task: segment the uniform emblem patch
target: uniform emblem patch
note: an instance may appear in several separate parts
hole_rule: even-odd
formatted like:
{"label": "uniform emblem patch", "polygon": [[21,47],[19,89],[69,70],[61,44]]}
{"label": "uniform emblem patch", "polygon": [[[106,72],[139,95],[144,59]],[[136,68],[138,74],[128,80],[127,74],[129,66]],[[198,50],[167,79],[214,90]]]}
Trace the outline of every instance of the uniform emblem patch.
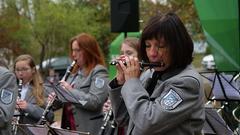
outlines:
{"label": "uniform emblem patch", "polygon": [[177,107],[182,101],[182,99],[177,92],[176,93],[173,89],[169,89],[171,90],[162,98],[160,103],[163,108],[167,110],[171,110]]}
{"label": "uniform emblem patch", "polygon": [[13,100],[13,92],[9,90],[5,89],[2,89],[1,92],[1,98],[0,96],[1,102],[3,102],[5,104],[10,104]]}
{"label": "uniform emblem patch", "polygon": [[79,100],[79,103],[83,104],[81,105],[83,106],[88,102],[84,100]]}
{"label": "uniform emblem patch", "polygon": [[95,86],[98,88],[103,88],[105,81],[104,80],[100,78],[96,78],[95,82]]}

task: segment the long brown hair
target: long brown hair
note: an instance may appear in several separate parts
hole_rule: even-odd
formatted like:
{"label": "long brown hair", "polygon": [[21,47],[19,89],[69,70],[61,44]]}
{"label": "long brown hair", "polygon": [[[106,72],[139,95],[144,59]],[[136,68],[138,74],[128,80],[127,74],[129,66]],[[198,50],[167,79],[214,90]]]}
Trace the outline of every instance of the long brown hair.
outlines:
{"label": "long brown hair", "polygon": [[83,57],[85,58],[86,64],[85,62],[86,71],[86,75],[88,75],[93,68],[98,64],[105,66],[104,56],[103,55],[98,43],[94,37],[90,35],[85,33],[82,33],[74,37],[70,40],[70,45],[69,43],[70,49],[70,56],[72,59],[72,43],[75,41],[77,41],[79,48],[83,50],[84,52]]}
{"label": "long brown hair", "polygon": [[20,61],[27,61],[29,66],[31,67],[31,69],[35,71],[32,77],[32,79],[30,83],[31,85],[32,83],[33,90],[31,91],[33,96],[36,98],[36,101],[39,106],[45,105],[44,104],[44,97],[43,88],[44,90],[43,85],[43,80],[39,72],[36,68],[35,61],[34,63],[33,57],[27,54],[23,54],[25,55],[21,55],[16,58],[14,65],[14,71],[16,67],[16,63]]}

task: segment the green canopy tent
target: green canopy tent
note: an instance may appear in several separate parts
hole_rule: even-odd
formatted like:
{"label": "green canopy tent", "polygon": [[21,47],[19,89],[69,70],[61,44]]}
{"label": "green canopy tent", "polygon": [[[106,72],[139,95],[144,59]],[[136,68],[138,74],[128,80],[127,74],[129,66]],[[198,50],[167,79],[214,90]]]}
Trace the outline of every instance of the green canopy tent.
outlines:
{"label": "green canopy tent", "polygon": [[239,8],[239,0],[194,0],[194,3],[202,25],[204,33],[206,37],[207,41],[210,45],[211,52],[213,53],[214,59],[216,63],[217,70],[220,71],[240,71],[240,50],[239,35],[240,31],[239,14],[240,9]]}

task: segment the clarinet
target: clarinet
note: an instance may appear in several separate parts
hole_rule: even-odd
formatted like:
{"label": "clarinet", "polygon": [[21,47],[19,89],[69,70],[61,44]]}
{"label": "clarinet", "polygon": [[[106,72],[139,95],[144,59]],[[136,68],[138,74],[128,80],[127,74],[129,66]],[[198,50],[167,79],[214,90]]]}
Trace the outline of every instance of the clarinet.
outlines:
{"label": "clarinet", "polygon": [[66,81],[71,73],[76,63],[76,61],[73,61],[70,66],[67,70],[65,74],[62,79],[64,81]]}
{"label": "clarinet", "polygon": [[54,95],[54,97],[52,99],[48,101],[47,105],[44,110],[42,114],[41,118],[38,122],[37,124],[40,125],[44,125],[46,122],[46,118],[45,117],[48,112],[49,112],[50,108],[52,105],[56,97],[56,95]]}
{"label": "clarinet", "polygon": [[[15,120],[13,125],[13,129],[14,135],[18,134],[17,133],[17,127],[18,129],[17,124],[19,124],[20,116],[21,114],[19,109],[15,109],[15,112],[14,112],[17,116]],[[22,84],[22,79],[19,79],[18,86],[18,95],[17,100],[20,100],[21,98]]]}
{"label": "clarinet", "polygon": [[[46,118],[45,118],[47,113],[49,112],[50,108],[55,100],[56,98],[56,93],[52,99],[48,101],[47,105],[44,110],[42,114],[41,118],[38,122],[39,125],[44,125],[46,122]],[[71,73],[76,63],[76,61],[73,61],[69,67],[68,69],[67,67],[67,69],[64,76],[63,76],[62,80],[65,81],[67,80]]]}
{"label": "clarinet", "polygon": [[[100,131],[98,135],[106,135],[105,131],[106,133],[106,130],[107,124],[110,123],[110,128],[108,132],[109,133],[111,133],[108,135],[113,135],[116,127],[116,123],[115,122],[113,118],[113,111],[111,107],[108,112],[106,112],[103,119],[103,123],[101,127]],[[109,120],[113,119],[112,121]]]}

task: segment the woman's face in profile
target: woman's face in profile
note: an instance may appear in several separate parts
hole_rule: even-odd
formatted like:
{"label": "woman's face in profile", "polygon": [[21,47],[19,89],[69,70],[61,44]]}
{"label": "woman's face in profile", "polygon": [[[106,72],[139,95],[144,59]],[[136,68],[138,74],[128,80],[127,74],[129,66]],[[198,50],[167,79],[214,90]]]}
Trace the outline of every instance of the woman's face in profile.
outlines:
{"label": "woman's face in profile", "polygon": [[73,59],[77,61],[77,63],[80,68],[83,68],[85,63],[84,56],[84,52],[79,46],[77,41],[73,41],[72,46],[72,53]]}
{"label": "woman's face in profile", "polygon": [[123,43],[121,47],[120,54],[121,55],[129,56],[138,57],[138,55],[137,50],[136,50],[128,45],[128,44]]}

